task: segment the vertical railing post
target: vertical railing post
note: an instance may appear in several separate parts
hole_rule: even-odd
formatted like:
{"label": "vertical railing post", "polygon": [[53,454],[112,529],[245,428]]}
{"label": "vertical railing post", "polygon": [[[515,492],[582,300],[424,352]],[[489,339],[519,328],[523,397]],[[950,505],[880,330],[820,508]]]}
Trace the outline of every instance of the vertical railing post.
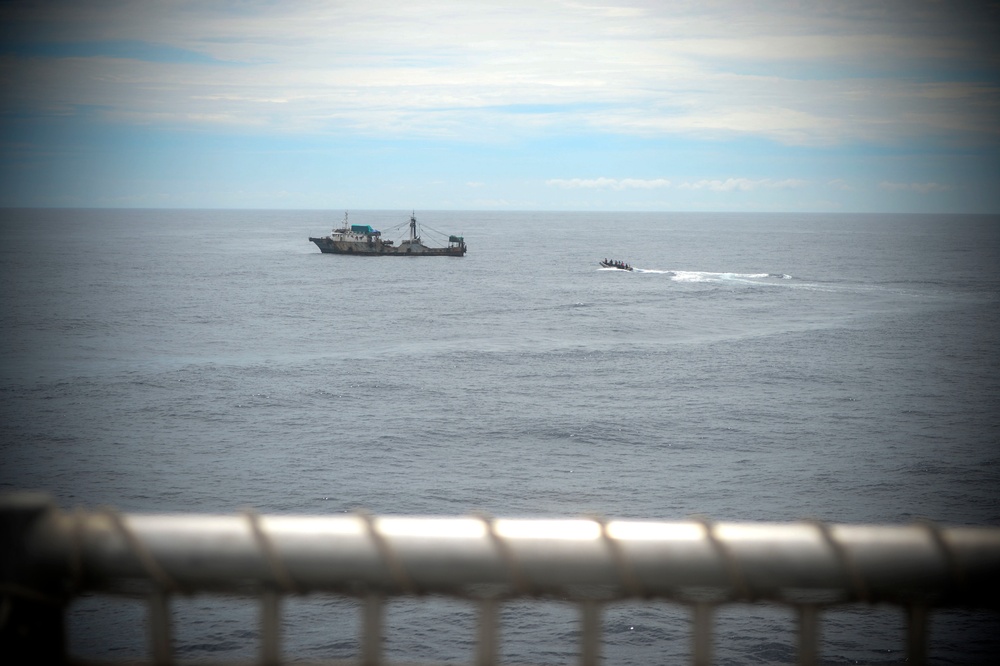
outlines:
{"label": "vertical railing post", "polygon": [[696,666],[710,666],[712,658],[712,636],[713,608],[712,604],[703,601],[694,603],[693,612],[693,648],[692,663]]}
{"label": "vertical railing post", "polygon": [[280,614],[281,596],[279,592],[272,588],[268,588],[263,591],[261,601],[261,657],[262,663],[268,666],[279,666],[281,659],[281,649]]}
{"label": "vertical railing post", "polygon": [[496,599],[486,598],[479,603],[479,616],[478,635],[475,666],[496,666],[498,655],[498,643],[497,639],[498,619],[498,603]]}
{"label": "vertical railing post", "polygon": [[12,663],[32,663],[65,664],[68,660],[66,648],[64,612],[68,581],[44,571],[34,571],[32,562],[25,552],[28,538],[42,517],[56,509],[48,495],[33,493],[18,493],[0,497],[0,584],[3,588],[2,598],[3,620],[0,624],[0,655]]}
{"label": "vertical railing post", "polygon": [[581,602],[581,666],[598,666],[600,659],[601,629],[600,606],[597,601],[590,599]]}
{"label": "vertical railing post", "polygon": [[361,666],[380,666],[381,662],[383,627],[384,598],[380,594],[370,593],[363,601],[363,613],[361,647]]}
{"label": "vertical railing post", "polygon": [[907,606],[907,663],[922,666],[927,663],[928,610],[926,606],[918,603]]}
{"label": "vertical railing post", "polygon": [[149,599],[149,626],[151,646],[152,663],[156,666],[167,666],[173,663],[172,648],[172,635],[169,602],[169,597],[164,591],[157,589],[151,595]]}
{"label": "vertical railing post", "polygon": [[819,608],[814,604],[800,604],[798,608],[798,622],[799,626],[798,647],[798,666],[813,666],[818,663],[819,623]]}

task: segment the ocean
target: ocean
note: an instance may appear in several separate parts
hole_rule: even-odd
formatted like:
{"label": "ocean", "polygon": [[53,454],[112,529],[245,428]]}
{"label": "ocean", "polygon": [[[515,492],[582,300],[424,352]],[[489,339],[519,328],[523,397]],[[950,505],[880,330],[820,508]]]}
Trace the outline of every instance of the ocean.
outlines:
{"label": "ocean", "polygon": [[[110,505],[127,512],[344,513],[362,508],[377,514],[627,518],[676,520],[700,514],[718,521],[824,521],[899,524],[925,518],[947,525],[1000,525],[1000,216],[416,211],[420,223],[465,238],[470,250],[464,258],[353,257],[321,254],[309,240],[339,224],[344,211],[129,210],[0,210],[2,361],[0,365],[0,490],[45,490],[64,508]],[[390,603],[386,649],[389,659],[458,662],[472,658],[475,614],[466,602],[431,598]],[[690,613],[674,604],[615,604],[604,613],[604,655],[608,664],[676,663],[690,654]],[[195,597],[174,605],[180,658],[243,659],[256,655],[256,606],[242,599]],[[503,662],[572,663],[580,637],[574,608],[556,601],[508,603],[500,616]],[[779,606],[732,606],[719,611],[715,644],[718,664],[758,664],[795,661],[795,614]],[[824,614],[821,649],[824,663],[903,663],[904,623],[899,609],[853,607]],[[351,657],[357,653],[358,605],[354,600],[322,597],[288,600],[284,630],[286,655],[311,659]],[[119,658],[145,654],[144,608],[139,601],[86,597],[70,609],[70,647],[80,657]],[[936,663],[987,662],[1000,648],[998,615],[951,610],[933,615],[930,658]],[[350,211],[351,222],[383,229],[408,221],[410,211]],[[603,257],[628,261],[633,273],[599,268]]]}

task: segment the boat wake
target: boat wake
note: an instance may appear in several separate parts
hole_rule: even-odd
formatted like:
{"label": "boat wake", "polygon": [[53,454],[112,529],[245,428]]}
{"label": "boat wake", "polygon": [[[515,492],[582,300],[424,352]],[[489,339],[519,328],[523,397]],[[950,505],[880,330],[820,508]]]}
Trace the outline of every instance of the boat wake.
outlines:
{"label": "boat wake", "polygon": [[791,275],[780,273],[743,273],[721,272],[689,271],[672,271],[672,279],[681,282],[742,282],[758,284],[763,281],[782,280],[788,280],[792,279]]}
{"label": "boat wake", "polygon": [[[665,270],[634,267],[633,273],[664,275],[677,282],[700,283],[726,283],[741,282],[751,284],[765,284],[780,280],[791,280],[793,276],[782,273],[745,273],[697,271]],[[601,268],[600,270],[617,270]]]}

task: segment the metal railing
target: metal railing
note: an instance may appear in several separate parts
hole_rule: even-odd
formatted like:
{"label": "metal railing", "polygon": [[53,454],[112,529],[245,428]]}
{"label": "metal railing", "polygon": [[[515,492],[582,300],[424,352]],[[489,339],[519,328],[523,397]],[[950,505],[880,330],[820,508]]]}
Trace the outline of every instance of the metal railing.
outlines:
{"label": "metal railing", "polygon": [[941,527],[928,523],[905,526],[842,525],[811,522],[782,524],[642,521],[590,519],[569,520],[381,517],[362,514],[330,516],[190,515],[123,515],[113,510],[62,512],[45,495],[17,494],[0,499],[0,528],[3,611],[0,615],[0,651],[67,662],[63,615],[68,601],[85,592],[145,596],[149,602],[150,662],[174,663],[170,603],[174,594],[241,593],[260,597],[260,664],[281,663],[281,598],[287,594],[330,593],[363,599],[359,664],[382,665],[383,617],[387,597],[432,594],[471,600],[479,609],[475,664],[485,666],[498,663],[497,625],[500,605],[508,599],[559,598],[580,605],[580,664],[591,666],[601,662],[601,609],[609,602],[629,599],[670,601],[688,606],[693,614],[692,662],[699,665],[712,662],[712,614],[721,604],[775,602],[793,607],[798,615],[798,663],[817,664],[821,613],[825,608],[854,603],[886,603],[906,608],[908,662],[926,662],[928,614],[937,607],[997,608],[1000,589],[1000,528]]}

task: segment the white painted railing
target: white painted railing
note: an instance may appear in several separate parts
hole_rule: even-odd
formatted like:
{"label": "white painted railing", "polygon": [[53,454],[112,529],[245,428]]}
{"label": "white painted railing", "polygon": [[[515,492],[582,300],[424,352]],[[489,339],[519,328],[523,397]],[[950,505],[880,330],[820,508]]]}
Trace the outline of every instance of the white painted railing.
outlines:
{"label": "white painted railing", "polygon": [[[39,495],[6,496],[0,504],[0,536],[3,540],[4,645],[66,660],[61,616],[68,600],[81,592],[139,595],[149,598],[150,658],[159,665],[173,662],[169,605],[174,594],[239,592],[261,599],[261,663],[280,663],[280,602],[284,595],[318,593],[345,595],[364,599],[359,662],[367,666],[382,663],[383,607],[390,596],[434,594],[467,599],[479,606],[476,665],[496,665],[498,608],[506,600],[518,598],[558,598],[578,603],[581,613],[580,663],[589,666],[600,662],[602,606],[623,599],[666,600],[690,606],[694,621],[692,656],[695,664],[711,663],[713,610],[725,603],[780,602],[798,610],[800,664],[817,663],[821,613],[825,608],[852,603],[887,603],[907,608],[907,647],[909,663],[925,663],[928,613],[940,607],[997,607],[1000,588],[1000,528],[917,526],[679,522],[586,519],[570,520],[381,517],[363,514],[330,516],[190,515],[123,515],[112,510],[63,512]],[[29,639],[8,638],[17,629]]]}

